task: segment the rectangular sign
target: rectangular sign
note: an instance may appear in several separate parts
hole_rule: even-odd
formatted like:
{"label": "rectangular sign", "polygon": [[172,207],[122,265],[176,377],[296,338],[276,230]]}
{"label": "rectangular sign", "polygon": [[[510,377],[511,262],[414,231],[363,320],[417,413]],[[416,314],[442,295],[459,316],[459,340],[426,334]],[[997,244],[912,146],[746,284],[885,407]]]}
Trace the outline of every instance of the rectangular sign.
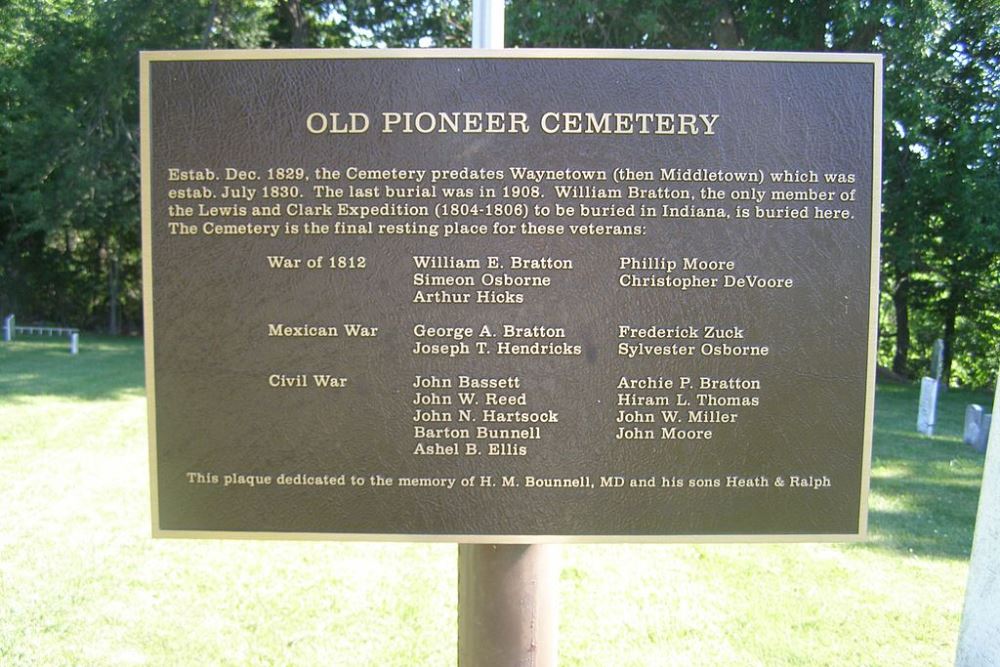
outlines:
{"label": "rectangular sign", "polygon": [[162,536],[320,537],[478,542],[855,539],[865,534],[873,396],[880,170],[881,58],[865,55],[620,51],[347,51],[154,52],[142,54],[143,220],[145,304],[154,535]]}

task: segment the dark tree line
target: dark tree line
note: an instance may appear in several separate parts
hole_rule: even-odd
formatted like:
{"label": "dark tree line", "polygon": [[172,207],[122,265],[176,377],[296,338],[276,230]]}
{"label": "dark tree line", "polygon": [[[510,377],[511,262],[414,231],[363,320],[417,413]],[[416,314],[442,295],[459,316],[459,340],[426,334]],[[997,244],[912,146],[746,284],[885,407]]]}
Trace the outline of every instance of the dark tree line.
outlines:
{"label": "dark tree line", "polygon": [[[507,2],[507,45],[523,47],[676,48],[879,52],[885,54],[882,276],[879,361],[902,375],[913,376],[925,371],[935,338],[946,339],[946,369],[953,383],[990,384],[1000,360],[1000,144],[1000,4],[992,0],[888,1],[824,0],[515,0]],[[173,0],[8,0],[0,6],[0,279],[0,313],[16,312],[22,321],[49,321],[117,333],[141,332],[137,54],[142,49],[425,46],[458,47],[469,45],[470,2],[455,0]]]}

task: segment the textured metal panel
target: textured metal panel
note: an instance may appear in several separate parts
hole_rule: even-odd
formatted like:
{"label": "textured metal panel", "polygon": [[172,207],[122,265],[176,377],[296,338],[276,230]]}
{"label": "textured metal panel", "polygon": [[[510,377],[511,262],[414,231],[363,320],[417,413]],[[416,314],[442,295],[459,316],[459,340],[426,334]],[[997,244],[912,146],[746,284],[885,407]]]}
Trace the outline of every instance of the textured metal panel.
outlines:
{"label": "textured metal panel", "polygon": [[[755,539],[848,538],[864,532],[870,428],[877,222],[879,61],[873,57],[744,56],[610,53],[459,53],[320,53],[145,54],[144,221],[150,386],[155,530],[158,534],[306,535],[430,539]],[[512,413],[538,422],[490,422]],[[463,386],[464,378],[485,379],[486,388]],[[317,375],[344,386],[319,388]],[[479,429],[511,429],[503,438]]]}

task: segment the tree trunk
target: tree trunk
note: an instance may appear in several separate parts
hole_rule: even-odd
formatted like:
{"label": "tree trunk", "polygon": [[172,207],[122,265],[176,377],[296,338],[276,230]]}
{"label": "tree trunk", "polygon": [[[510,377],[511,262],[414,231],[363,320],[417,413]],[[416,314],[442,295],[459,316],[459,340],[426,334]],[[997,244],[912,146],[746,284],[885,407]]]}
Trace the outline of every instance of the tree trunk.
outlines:
{"label": "tree trunk", "polygon": [[908,377],[908,358],[910,347],[910,333],[908,317],[909,285],[908,276],[903,276],[897,282],[896,288],[893,292],[892,297],[896,320],[895,347],[895,352],[892,365],[893,372]]}
{"label": "tree trunk", "polygon": [[304,9],[302,7],[301,0],[284,0],[280,4],[284,17],[287,22],[291,35],[290,46],[293,48],[305,48],[308,43],[308,25]]}
{"label": "tree trunk", "polygon": [[743,46],[743,41],[736,23],[735,17],[729,2],[725,0],[716,0],[709,4],[713,13],[712,28],[712,37],[719,48],[729,50],[738,49]]}
{"label": "tree trunk", "polygon": [[962,293],[953,289],[950,293],[946,301],[945,306],[944,352],[942,365],[941,380],[942,384],[946,387],[950,385],[951,373],[951,369],[953,358],[953,344],[955,335],[957,315],[960,303],[963,299]]}
{"label": "tree trunk", "polygon": [[120,267],[117,255],[114,251],[109,251],[108,262],[109,313],[108,328],[109,335],[120,335],[121,329],[119,306],[120,284]]}
{"label": "tree trunk", "polygon": [[210,5],[208,19],[206,20],[201,42],[201,48],[205,49],[209,47],[218,12],[218,0],[213,0]]}

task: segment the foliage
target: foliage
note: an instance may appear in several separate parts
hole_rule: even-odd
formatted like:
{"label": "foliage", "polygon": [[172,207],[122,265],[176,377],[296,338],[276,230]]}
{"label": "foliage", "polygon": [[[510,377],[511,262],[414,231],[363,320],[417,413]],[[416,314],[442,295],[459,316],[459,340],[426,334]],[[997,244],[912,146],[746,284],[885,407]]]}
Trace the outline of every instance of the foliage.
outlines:
{"label": "foliage", "polygon": [[[1000,224],[995,203],[1000,195],[1000,4],[990,0],[935,0],[928,2],[832,0],[711,0],[522,0],[507,3],[507,45],[522,47],[676,48],[878,52],[885,54],[882,279],[880,362],[910,376],[924,372],[933,339],[945,338],[951,383],[981,386],[991,382],[1000,359]],[[50,321],[112,331],[141,329],[138,204],[137,51],[141,49],[206,48],[467,46],[470,20],[468,0],[177,0],[168,4],[136,0],[6,0],[0,11],[0,128],[0,312],[16,311],[24,321]]]}
{"label": "foliage", "polygon": [[1000,6],[974,2],[937,5],[935,12],[917,18],[901,17],[922,39],[903,39],[899,31],[885,34],[888,42],[885,149],[886,172],[883,251],[886,291],[894,296],[895,371],[926,370],[926,361],[914,364],[907,353],[912,346],[922,361],[935,338],[946,340],[946,379],[981,386],[993,380],[1000,358],[996,305],[1000,302],[1000,221],[995,204],[1000,183],[996,146],[1000,123]]}
{"label": "foliage", "polygon": [[123,320],[129,328],[139,327],[139,195],[137,53],[139,49],[197,45],[201,16],[183,2],[167,11],[164,4],[127,0],[111,3],[80,0],[63,0],[40,3],[18,0],[3,7],[0,22],[13,27],[12,38],[2,54],[3,121],[0,127],[0,234],[4,285],[2,309],[23,313],[31,319],[51,320],[86,327],[105,325],[112,333],[120,331]]}
{"label": "foliage", "polygon": [[183,0],[156,4],[141,0],[12,0],[0,6],[0,29],[7,36],[0,53],[0,313],[15,312],[23,322],[52,322],[117,333],[141,331],[141,271],[139,211],[138,51],[187,48],[250,48],[285,46],[340,47],[351,45],[461,44],[467,33],[468,17],[455,2],[323,2],[315,0]]}
{"label": "foliage", "polygon": [[691,0],[576,0],[530,0],[511,4],[508,13],[508,44],[518,46],[560,46],[877,52],[885,54],[883,184],[883,289],[889,298],[881,317],[880,361],[902,374],[926,372],[934,338],[946,339],[946,372],[955,383],[983,386],[992,382],[1000,362],[1000,224],[995,203],[1000,195],[1000,163],[997,150],[1000,128],[1000,4],[986,0],[941,0],[925,3],[830,0],[816,2],[759,0],[698,2]]}
{"label": "foliage", "polygon": [[342,0],[338,9],[352,27],[351,46],[413,47],[468,47],[471,40],[470,34],[471,26],[468,3],[457,0],[420,0],[377,2],[370,2],[366,0]]}

